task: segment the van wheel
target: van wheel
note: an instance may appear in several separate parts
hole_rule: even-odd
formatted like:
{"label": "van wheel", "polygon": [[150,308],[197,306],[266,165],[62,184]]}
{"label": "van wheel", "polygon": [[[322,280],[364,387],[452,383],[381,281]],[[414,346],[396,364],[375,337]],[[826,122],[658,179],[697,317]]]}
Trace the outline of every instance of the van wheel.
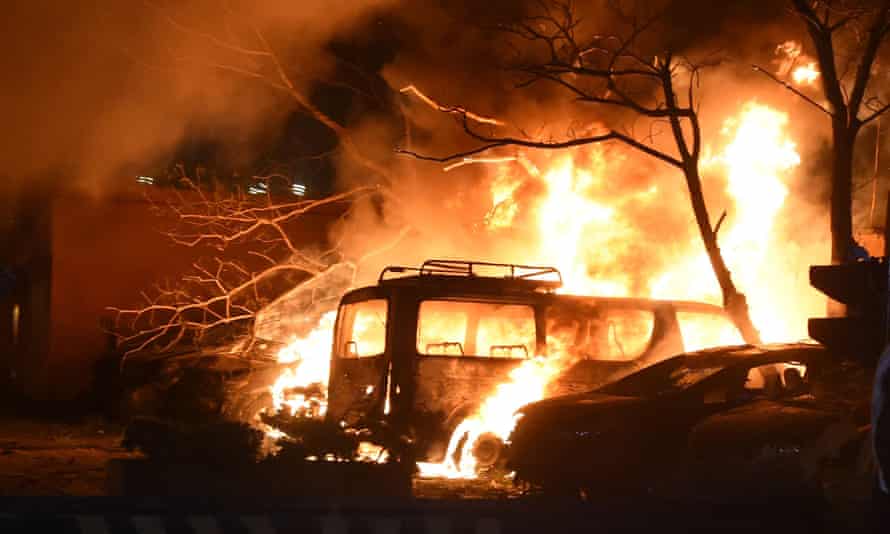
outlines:
{"label": "van wheel", "polygon": [[[503,441],[496,435],[492,433],[484,433],[477,438],[475,442],[469,448],[468,454],[471,455],[475,463],[475,469],[477,473],[488,471],[504,467],[506,462],[503,452],[505,447]],[[468,435],[463,435],[457,443],[456,449],[451,459],[455,464],[460,465],[463,459],[464,448],[467,447]]]}
{"label": "van wheel", "polygon": [[473,447],[471,452],[476,460],[477,470],[495,468],[501,466],[504,462],[503,454],[504,444],[502,440],[497,436],[491,433],[485,433],[479,437]]}

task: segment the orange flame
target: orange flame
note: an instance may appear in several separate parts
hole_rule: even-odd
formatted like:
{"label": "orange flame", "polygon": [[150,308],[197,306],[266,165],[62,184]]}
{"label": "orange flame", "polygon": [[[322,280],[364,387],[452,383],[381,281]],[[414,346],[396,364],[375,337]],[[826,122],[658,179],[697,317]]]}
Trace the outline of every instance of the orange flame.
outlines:
{"label": "orange flame", "polygon": [[819,78],[820,74],[815,62],[810,62],[805,65],[797,67],[792,71],[792,80],[799,85],[811,85]]}
{"label": "orange flame", "polygon": [[[520,407],[544,397],[547,385],[558,376],[567,363],[565,358],[557,356],[537,357],[527,360],[511,371],[509,381],[497,386],[494,393],[486,399],[474,415],[463,420],[456,428],[450,437],[443,463],[417,462],[422,477],[436,477],[470,479],[476,478],[477,461],[473,453],[473,448],[483,434],[490,434],[505,442],[513,430],[518,419],[515,413]],[[459,459],[454,458],[460,447]]]}
{"label": "orange flame", "polygon": [[[786,133],[788,115],[753,101],[745,104],[738,115],[727,120],[721,133],[726,140],[722,150],[701,161],[702,170],[725,179],[731,222],[719,233],[721,249],[739,289],[747,294],[753,320],[765,341],[781,341],[805,337],[805,319],[822,305],[818,299],[804,298],[807,282],[799,275],[811,261],[776,232],[776,224],[789,192],[784,180],[801,163],[795,144]],[[630,205],[656,207],[658,188],[653,185],[636,192],[613,194],[606,187],[611,164],[601,146],[587,147],[587,166],[579,166],[574,155],[558,155],[544,172],[526,162],[525,167],[530,179],[542,181],[546,191],[533,208],[537,239],[531,244],[524,241],[525,251],[562,270],[568,293],[701,300],[719,304],[722,297],[697,233],[689,243],[680,243],[681,256],[666,269],[650,275],[644,284],[634,284],[634,279],[645,275],[634,271],[634,265],[623,266],[625,249],[641,236],[624,210]],[[478,412],[460,423],[450,438],[444,462],[419,464],[423,476],[475,478],[476,462],[472,452],[474,442],[488,432],[505,441],[515,424],[514,412],[524,404],[544,398],[546,386],[565,367],[565,359],[549,357],[526,361],[482,404]],[[523,182],[506,164],[499,167],[491,187],[493,207],[486,219],[490,231],[517,230],[525,205],[515,197]],[[742,342],[738,333],[721,321],[708,321],[706,316],[683,335],[687,350]],[[460,447],[459,460],[454,459]]]}
{"label": "orange flame", "polygon": [[[818,310],[819,302],[805,298],[809,287],[800,274],[810,262],[800,257],[785,237],[774,232],[777,220],[788,193],[784,180],[801,162],[795,144],[785,132],[788,121],[788,115],[756,102],[748,102],[738,116],[726,121],[722,134],[732,138],[721,153],[702,161],[703,169],[720,173],[726,177],[726,192],[733,202],[733,222],[718,235],[720,247],[737,286],[747,297],[753,322],[766,342],[806,338],[806,318]],[[719,304],[720,298],[716,283],[702,284],[702,280],[715,280],[705,252],[699,252],[654,280],[652,286],[652,296],[704,300]],[[690,247],[700,248],[699,243],[691,243]]]}
{"label": "orange flame", "polygon": [[279,363],[298,363],[295,367],[287,368],[277,379],[270,389],[275,411],[287,409],[291,416],[307,413],[315,417],[321,417],[326,413],[327,401],[325,397],[312,396],[300,391],[317,384],[325,393],[327,389],[334,322],[336,317],[336,311],[330,311],[323,315],[318,326],[305,337],[296,339],[279,351],[278,358]]}
{"label": "orange flame", "polygon": [[[635,214],[664,210],[662,195],[668,184],[643,182],[637,189],[620,183],[622,164],[629,154],[597,145],[554,155],[545,165],[533,163],[526,155],[500,159],[473,160],[466,163],[489,163],[496,171],[490,186],[491,207],[484,221],[489,233],[521,236],[521,246],[510,259],[524,263],[533,261],[558,267],[563,274],[565,293],[698,300],[719,304],[722,296],[690,215],[687,230],[665,244],[654,242],[635,218]],[[722,181],[727,217],[718,235],[721,250],[739,290],[747,295],[753,321],[765,341],[784,341],[806,337],[806,317],[820,313],[825,302],[810,288],[805,276],[806,266],[823,260],[778,231],[788,195],[787,180],[801,162],[795,144],[787,133],[788,115],[753,101],[745,104],[738,114],[726,120],[716,147],[708,147],[700,165],[706,186],[717,190]],[[529,359],[514,369],[507,381],[496,388],[475,413],[460,423],[450,438],[444,463],[418,463],[423,476],[475,478],[477,462],[472,453],[474,444],[486,433],[505,441],[514,427],[517,408],[545,397],[547,386],[570,362],[559,350],[551,350],[551,356]],[[276,410],[286,406],[292,414],[305,411],[314,400],[287,391],[317,383],[326,388],[334,315],[331,311],[308,337],[295,341],[279,355],[280,361],[300,361],[298,367],[282,375],[272,389]],[[703,321],[683,336],[686,350],[739,342],[738,332],[727,330],[724,323]],[[826,248],[817,242],[812,249]]]}
{"label": "orange flame", "polygon": [[[810,85],[814,83],[820,75],[816,61],[812,61],[810,57],[803,54],[801,42],[793,41],[787,41],[777,46],[775,53],[779,56],[777,73],[781,78],[790,75],[792,80],[799,85]],[[804,64],[798,64],[803,60]]]}

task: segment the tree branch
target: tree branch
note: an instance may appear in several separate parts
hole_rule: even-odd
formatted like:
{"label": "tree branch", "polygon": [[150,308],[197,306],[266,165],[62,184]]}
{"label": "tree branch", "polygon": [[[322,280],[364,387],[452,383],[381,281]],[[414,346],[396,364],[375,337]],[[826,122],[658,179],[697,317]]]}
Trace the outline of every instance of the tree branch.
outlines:
{"label": "tree branch", "polygon": [[857,69],[853,88],[849,101],[850,125],[855,127],[861,125],[857,115],[864,96],[871,74],[871,69],[880,46],[886,36],[888,25],[888,15],[890,15],[890,0],[884,0],[870,28],[867,42]]}
{"label": "tree branch", "polygon": [[865,125],[878,118],[890,109],[890,103],[887,103],[876,110],[870,115],[860,121],[861,125]]}
{"label": "tree branch", "polygon": [[767,70],[762,68],[757,65],[752,65],[754,70],[763,74],[804,100],[826,114],[831,116],[832,112],[785,81],[780,79]]}
{"label": "tree branch", "polygon": [[533,141],[510,137],[492,137],[481,135],[470,128],[466,117],[463,117],[463,125],[466,133],[477,140],[486,144],[479,147],[465,151],[453,153],[443,156],[430,156],[403,149],[396,149],[397,153],[408,155],[423,160],[445,163],[465,158],[497,148],[507,146],[518,146],[528,148],[555,150],[568,148],[613,140],[619,141],[660,160],[677,167],[682,167],[682,162],[668,155],[617,131],[611,130],[600,135],[584,137],[554,142]]}

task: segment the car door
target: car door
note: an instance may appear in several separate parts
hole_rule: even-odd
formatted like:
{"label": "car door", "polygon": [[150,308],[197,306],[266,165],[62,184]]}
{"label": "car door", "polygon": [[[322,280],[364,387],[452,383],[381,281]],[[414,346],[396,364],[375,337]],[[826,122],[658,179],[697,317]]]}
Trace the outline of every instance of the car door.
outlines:
{"label": "car door", "polygon": [[689,439],[689,451],[697,481],[713,484],[722,491],[777,491],[781,492],[798,491],[805,477],[800,460],[808,444],[836,419],[836,415],[824,409],[812,396],[808,396],[791,377],[807,368],[802,363],[790,360],[764,363],[743,368],[744,373],[734,380],[736,390],[719,403],[715,403],[716,410],[691,428]]}

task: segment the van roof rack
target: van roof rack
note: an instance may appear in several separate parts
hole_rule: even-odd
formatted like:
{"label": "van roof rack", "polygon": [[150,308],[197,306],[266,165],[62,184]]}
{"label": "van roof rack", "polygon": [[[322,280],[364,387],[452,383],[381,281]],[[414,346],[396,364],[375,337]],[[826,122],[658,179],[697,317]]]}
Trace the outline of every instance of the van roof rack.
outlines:
{"label": "van roof rack", "polygon": [[561,287],[563,282],[561,274],[558,269],[551,267],[463,260],[428,259],[420,267],[394,266],[387,266],[380,273],[378,283],[393,279],[386,276],[390,274],[415,273],[421,280],[427,277],[462,277],[477,280],[512,282],[533,287],[552,290]]}

